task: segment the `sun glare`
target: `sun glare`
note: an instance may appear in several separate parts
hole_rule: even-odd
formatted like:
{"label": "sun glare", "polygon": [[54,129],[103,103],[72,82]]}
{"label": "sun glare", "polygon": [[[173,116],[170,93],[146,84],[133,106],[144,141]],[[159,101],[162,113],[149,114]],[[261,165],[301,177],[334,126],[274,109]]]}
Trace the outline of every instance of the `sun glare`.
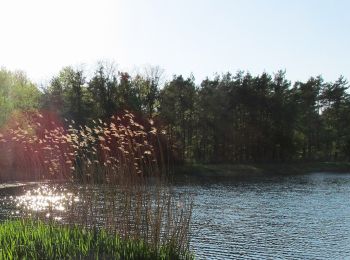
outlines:
{"label": "sun glare", "polygon": [[51,187],[47,185],[42,185],[36,189],[30,190],[23,195],[16,198],[16,206],[24,209],[30,211],[41,212],[48,211],[47,215],[50,214],[49,211],[66,211],[67,207],[73,203],[79,201],[79,198],[74,196],[73,194],[69,192],[65,189],[59,189],[55,187]]}

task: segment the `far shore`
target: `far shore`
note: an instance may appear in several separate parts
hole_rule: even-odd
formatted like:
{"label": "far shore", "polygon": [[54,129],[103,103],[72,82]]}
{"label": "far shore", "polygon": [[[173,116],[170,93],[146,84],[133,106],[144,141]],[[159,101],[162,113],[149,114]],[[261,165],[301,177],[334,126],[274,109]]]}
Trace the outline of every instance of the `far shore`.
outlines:
{"label": "far shore", "polygon": [[[292,175],[300,175],[314,173],[350,173],[350,162],[294,162],[292,163],[275,163],[227,164],[187,164],[174,166],[174,177],[197,177],[212,178],[219,177],[230,178],[256,176],[260,176],[279,175],[283,176]],[[37,181],[29,180],[23,181],[10,180],[12,179],[6,180],[5,179],[0,181],[0,190],[6,188],[14,188],[28,185],[29,184],[34,184],[40,182],[47,182],[48,180]]]}
{"label": "far shore", "polygon": [[175,167],[175,175],[184,175],[198,177],[234,177],[254,175],[297,175],[321,172],[338,173],[350,173],[350,162],[294,162],[292,163],[268,163],[246,164],[187,164]]}

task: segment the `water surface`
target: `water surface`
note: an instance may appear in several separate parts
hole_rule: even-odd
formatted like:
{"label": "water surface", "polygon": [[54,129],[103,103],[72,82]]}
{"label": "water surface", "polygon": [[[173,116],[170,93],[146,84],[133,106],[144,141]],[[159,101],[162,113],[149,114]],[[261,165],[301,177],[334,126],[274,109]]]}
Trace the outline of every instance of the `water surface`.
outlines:
{"label": "water surface", "polygon": [[[350,258],[350,174],[315,173],[315,174],[295,176],[264,176],[230,180],[226,179],[192,179],[189,183],[179,182],[175,186],[175,192],[190,191],[194,196],[195,202],[191,230],[191,248],[198,259],[318,259],[339,259]],[[0,218],[5,219],[12,216],[19,216],[25,212],[40,212],[44,215],[51,213],[56,220],[61,221],[66,217],[66,210],[72,202],[80,200],[74,194],[69,186],[60,184],[32,184],[23,186],[4,188],[0,188]]]}
{"label": "water surface", "polygon": [[226,259],[230,258],[251,259],[273,258],[286,259],[339,259],[350,258],[350,174],[312,174],[311,175],[282,177],[274,176],[221,182],[207,185],[203,184],[191,187],[197,192],[193,223],[193,235],[192,246],[198,258]]}

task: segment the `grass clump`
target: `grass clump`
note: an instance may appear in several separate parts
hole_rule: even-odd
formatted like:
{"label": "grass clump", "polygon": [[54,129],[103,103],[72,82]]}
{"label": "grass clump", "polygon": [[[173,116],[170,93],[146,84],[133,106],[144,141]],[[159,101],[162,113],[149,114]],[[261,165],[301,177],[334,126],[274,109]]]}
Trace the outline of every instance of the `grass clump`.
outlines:
{"label": "grass clump", "polygon": [[141,240],[123,239],[118,235],[110,233],[103,229],[94,229],[90,230],[77,226],[62,226],[52,223],[46,223],[41,221],[25,220],[11,220],[0,224],[0,259],[192,259],[193,257],[187,252],[179,252],[170,244],[157,247],[153,247]]}

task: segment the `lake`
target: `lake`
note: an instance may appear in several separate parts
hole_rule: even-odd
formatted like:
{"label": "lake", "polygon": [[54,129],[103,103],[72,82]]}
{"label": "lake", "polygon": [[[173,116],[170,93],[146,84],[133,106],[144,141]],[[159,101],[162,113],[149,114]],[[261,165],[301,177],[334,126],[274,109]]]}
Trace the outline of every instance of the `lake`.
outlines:
{"label": "lake", "polygon": [[[191,229],[191,241],[190,246],[197,259],[262,259],[266,258],[283,259],[339,259],[350,258],[350,174],[315,173],[306,175],[290,176],[257,176],[253,177],[228,179],[209,178],[203,179],[193,178],[186,181],[176,181],[175,192],[180,193],[185,191],[194,194],[194,205]],[[0,218],[4,219],[14,216],[20,216],[25,212],[39,212],[44,215],[50,212],[56,220],[61,221],[65,218],[65,206],[73,201],[79,201],[79,197],[75,196],[70,186],[59,184],[37,183],[31,183],[16,187],[0,188]]]}

